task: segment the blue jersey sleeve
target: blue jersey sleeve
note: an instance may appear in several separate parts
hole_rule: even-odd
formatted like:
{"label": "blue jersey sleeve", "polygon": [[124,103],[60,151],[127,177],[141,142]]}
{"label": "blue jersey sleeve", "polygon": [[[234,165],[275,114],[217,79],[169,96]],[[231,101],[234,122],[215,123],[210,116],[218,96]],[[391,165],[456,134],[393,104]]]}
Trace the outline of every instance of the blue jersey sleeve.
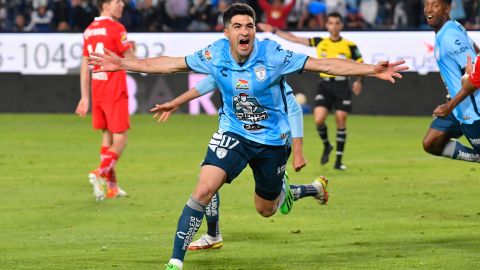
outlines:
{"label": "blue jersey sleeve", "polygon": [[189,68],[195,72],[200,73],[208,74],[213,73],[212,69],[212,65],[213,57],[216,52],[216,47],[212,45],[209,46],[190,55],[185,57],[185,60]]}
{"label": "blue jersey sleeve", "polygon": [[[286,101],[287,99],[288,117],[288,121],[290,126],[292,138],[303,138],[303,114],[301,106],[298,104],[292,91],[285,91],[287,92]],[[289,86],[286,87],[289,88]]]}
{"label": "blue jersey sleeve", "polygon": [[209,75],[207,77],[198,82],[195,86],[195,87],[200,94],[202,96],[210,92],[215,91],[218,87],[216,82],[213,76]]}
{"label": "blue jersey sleeve", "polygon": [[457,31],[449,31],[448,35],[449,39],[449,42],[446,42],[447,49],[450,55],[459,66],[461,69],[465,68],[467,59],[466,56],[468,53],[471,57],[475,57],[475,53],[472,49],[471,42],[470,38],[464,33]]}
{"label": "blue jersey sleeve", "polygon": [[282,67],[281,73],[283,75],[292,73],[296,72],[300,73],[304,71],[303,70],[305,63],[308,58],[308,56],[301,54],[296,53],[292,51],[283,49],[278,43],[272,43],[267,51],[271,61],[274,66]]}

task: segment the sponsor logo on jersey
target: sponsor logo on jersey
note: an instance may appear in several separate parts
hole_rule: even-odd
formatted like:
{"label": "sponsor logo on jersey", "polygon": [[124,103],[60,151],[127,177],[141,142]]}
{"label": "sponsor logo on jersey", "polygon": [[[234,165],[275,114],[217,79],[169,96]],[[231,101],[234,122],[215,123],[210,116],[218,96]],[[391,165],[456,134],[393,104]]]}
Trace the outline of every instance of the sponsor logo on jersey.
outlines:
{"label": "sponsor logo on jersey", "polygon": [[92,80],[104,80],[104,81],[108,80],[108,76],[106,72],[100,72],[96,73],[92,73]]}
{"label": "sponsor logo on jersey", "polygon": [[212,58],[213,58],[211,53],[207,48],[204,52],[205,59],[208,61],[212,60]]}
{"label": "sponsor logo on jersey", "polygon": [[126,44],[128,42],[126,33],[124,31],[121,35],[120,40],[122,44]]}
{"label": "sponsor logo on jersey", "polygon": [[235,114],[238,120],[242,121],[246,121],[254,123],[264,120],[268,119],[268,115],[265,109],[259,103],[257,99],[253,97],[249,97],[249,95],[245,93],[241,93],[237,96],[233,96],[233,106]]}
{"label": "sponsor logo on jersey", "polygon": [[470,118],[470,116],[468,115],[463,115],[463,120],[469,120]]}
{"label": "sponsor logo on jersey", "polygon": [[245,124],[243,125],[244,129],[251,131],[255,131],[264,129],[265,127],[261,125],[257,124]]}
{"label": "sponsor logo on jersey", "polygon": [[238,90],[248,90],[250,89],[249,84],[250,83],[246,80],[242,79],[238,79],[238,81],[235,85],[235,89]]}
{"label": "sponsor logo on jersey", "polygon": [[254,70],[257,80],[261,82],[265,81],[266,77],[266,67],[262,65],[260,65],[256,67],[255,66]]}

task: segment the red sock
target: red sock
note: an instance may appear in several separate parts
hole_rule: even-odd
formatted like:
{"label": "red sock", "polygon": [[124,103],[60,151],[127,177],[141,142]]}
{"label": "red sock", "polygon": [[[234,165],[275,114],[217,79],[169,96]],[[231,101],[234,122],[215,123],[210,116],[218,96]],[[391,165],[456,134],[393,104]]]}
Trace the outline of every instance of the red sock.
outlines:
{"label": "red sock", "polygon": [[119,157],[118,156],[115,152],[111,151],[106,151],[106,152],[103,156],[99,169],[100,175],[107,178],[111,178],[112,171]]}
{"label": "red sock", "polygon": [[[105,174],[106,181],[109,182],[116,183],[116,177],[114,167],[106,176]],[[100,150],[100,159],[102,163],[106,157],[109,155],[107,155],[108,149],[111,147],[107,146],[102,146]]]}

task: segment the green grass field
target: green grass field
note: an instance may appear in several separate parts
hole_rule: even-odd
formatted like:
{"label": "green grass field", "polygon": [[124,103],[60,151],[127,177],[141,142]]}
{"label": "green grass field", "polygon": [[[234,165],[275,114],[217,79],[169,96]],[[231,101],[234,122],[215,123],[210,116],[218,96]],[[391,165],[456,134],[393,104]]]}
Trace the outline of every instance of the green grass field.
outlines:
{"label": "green grass field", "polygon": [[[300,173],[290,172],[291,183],[310,183],[319,173],[330,178],[330,200],[327,206],[320,206],[311,198],[298,201],[290,214],[285,216],[279,214],[267,219],[257,214],[253,204],[253,182],[250,170],[246,169],[231,185],[223,186],[221,194],[221,228],[226,245],[220,250],[188,252],[183,269],[268,269],[480,269],[480,188],[479,165],[429,156],[421,149],[421,141],[431,119],[424,117],[394,117],[352,116],[349,121],[347,146],[344,161],[348,168],[345,172],[334,171],[332,162],[321,168],[318,161],[322,146],[316,134],[311,116],[305,118],[305,150],[309,165]],[[95,202],[86,176],[98,163],[100,134],[91,130],[89,118],[83,120],[73,115],[0,114],[0,269],[162,269],[170,256],[178,216],[194,186],[208,142],[217,125],[216,117],[176,115],[167,124],[156,124],[149,115],[133,116],[128,148],[117,167],[120,185],[131,194],[129,198]],[[334,124],[330,116],[330,138],[334,138]],[[207,231],[203,226],[198,235]]]}

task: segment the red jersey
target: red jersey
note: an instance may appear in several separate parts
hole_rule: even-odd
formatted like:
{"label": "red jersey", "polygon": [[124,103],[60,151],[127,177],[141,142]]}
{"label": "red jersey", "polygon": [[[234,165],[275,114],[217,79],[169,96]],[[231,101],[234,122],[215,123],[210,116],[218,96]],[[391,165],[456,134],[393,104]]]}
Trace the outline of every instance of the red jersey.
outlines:
{"label": "red jersey", "polygon": [[[84,33],[84,37],[83,56],[88,57],[91,51],[92,52],[104,54],[104,48],[106,48],[123,58],[123,53],[129,49],[133,45],[127,41],[127,34],[123,25],[115,21],[109,17],[96,17],[94,21],[87,27]],[[123,95],[128,96],[128,93],[126,83],[126,71],[118,71],[116,72],[106,72],[92,73],[92,101],[111,102],[115,101]],[[99,68],[97,65],[94,70]]]}
{"label": "red jersey", "polygon": [[472,84],[473,84],[477,87],[480,88],[480,55],[477,55],[475,64],[472,72],[470,73],[469,78]]}
{"label": "red jersey", "polygon": [[288,16],[290,12],[295,4],[296,0],[292,0],[288,5],[283,5],[279,7],[274,7],[273,5],[269,4],[267,0],[259,0],[258,3],[263,10],[266,16],[266,23],[278,28],[283,29],[285,29],[287,25],[286,22]]}

